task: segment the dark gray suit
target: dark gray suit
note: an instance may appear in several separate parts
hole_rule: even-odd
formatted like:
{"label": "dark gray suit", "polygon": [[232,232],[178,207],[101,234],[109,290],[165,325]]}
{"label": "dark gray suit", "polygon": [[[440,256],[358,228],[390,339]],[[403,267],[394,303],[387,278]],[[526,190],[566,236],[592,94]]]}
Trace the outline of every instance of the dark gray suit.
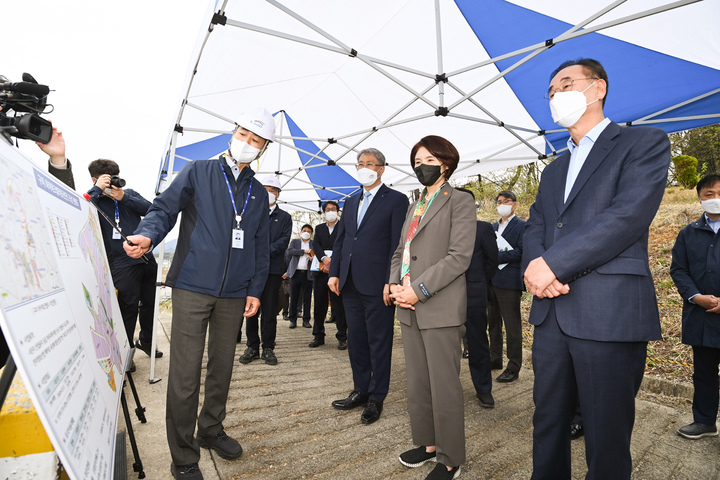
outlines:
{"label": "dark gray suit", "polygon": [[[411,286],[419,299],[414,310],[399,308],[396,313],[401,325],[406,362],[408,403],[414,445],[437,446],[437,460],[445,465],[455,467],[465,462],[464,408],[463,391],[459,380],[461,343],[465,328],[467,297],[465,274],[471,262],[476,232],[476,213],[472,196],[445,184],[422,218],[410,247],[410,272]],[[417,202],[408,209],[400,238],[400,243],[392,258],[390,284],[401,284],[401,270],[403,253],[409,228]]]}
{"label": "dark gray suit", "polygon": [[578,396],[583,409],[589,479],[629,479],[632,467],[630,444],[635,412],[634,402],[644,371],[647,341],[661,339],[659,318],[653,281],[648,264],[648,230],[663,196],[670,156],[669,141],[663,130],[644,127],[622,128],[611,122],[598,137],[582,167],[565,202],[563,198],[570,156],[568,152],[555,160],[544,170],[536,200],[530,211],[523,241],[523,269],[534,259],[542,256],[559,281],[570,285],[569,293],[556,298],[534,299],[529,321],[535,326],[533,350],[535,412],[534,416],[533,479],[570,479],[570,423],[575,411]]}

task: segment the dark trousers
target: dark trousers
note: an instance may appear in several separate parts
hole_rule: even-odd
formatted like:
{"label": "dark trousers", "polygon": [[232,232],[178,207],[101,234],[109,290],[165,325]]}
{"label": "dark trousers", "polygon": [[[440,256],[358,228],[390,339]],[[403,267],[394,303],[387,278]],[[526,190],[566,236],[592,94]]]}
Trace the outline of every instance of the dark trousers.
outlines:
{"label": "dark trousers", "polygon": [[377,295],[364,295],[357,291],[349,274],[342,291],[342,299],[346,316],[348,332],[348,351],[353,377],[354,389],[362,394],[370,396],[374,400],[382,402],[389,391],[394,319],[394,306],[386,306],[381,293]]}
{"label": "dark trousers", "polygon": [[[245,305],[246,298],[219,298],[208,295],[175,288],[172,293],[173,308],[166,408],[166,428],[169,448],[174,465],[184,465],[199,462],[200,450],[198,442],[194,435],[197,423],[197,436],[213,436],[224,430],[222,423],[226,415],[226,406],[234,361],[237,334]],[[202,408],[198,414],[199,396],[206,337],[208,357],[204,385],[204,399]]]}
{"label": "dark trousers", "polygon": [[632,468],[630,449],[631,436],[635,417],[635,399],[644,374],[647,342],[600,342],[569,337],[562,332],[557,322],[554,307],[551,307],[547,317],[541,325],[535,327],[532,354],[535,377],[533,395],[535,406],[533,421],[533,469],[532,480],[548,479],[559,480],[571,478],[571,449],[570,426],[579,400],[582,410],[588,471],[586,480],[629,480]]}
{"label": "dark trousers", "polygon": [[489,289],[488,318],[490,353],[492,361],[503,361],[503,336],[502,329],[504,321],[507,342],[508,369],[514,372],[519,372],[522,364],[522,328],[520,302],[522,292],[518,290],[506,289],[490,285]]}
{"label": "dark trousers", "polygon": [[134,333],[139,314],[140,329],[139,338],[143,343],[149,344],[152,339],[156,286],[157,264],[153,261],[147,264],[143,263],[113,270],[112,275],[114,285],[118,292],[118,301],[126,333],[132,347],[133,344]]}
{"label": "dark trousers", "polygon": [[[262,338],[262,349],[274,349],[275,345],[277,326],[277,306],[282,278],[282,274],[269,274],[263,291],[260,300],[261,304],[260,311],[253,316],[245,319],[246,327],[246,345],[259,352],[260,338],[258,334],[258,323],[260,323],[260,334]],[[241,328],[238,334],[238,341],[240,341],[241,333]]]}
{"label": "dark trousers", "polygon": [[693,346],[694,363],[693,380],[694,391],[693,404],[693,417],[694,421],[707,425],[715,425],[719,406],[719,390],[718,367],[720,364],[720,349],[716,348],[699,346]]}
{"label": "dark trousers", "polygon": [[312,297],[312,281],[308,278],[306,270],[297,270],[290,280],[290,296],[289,317],[290,321],[297,321],[298,311],[298,302],[302,300],[303,311],[302,318],[304,322],[309,322]]}
{"label": "dark trousers", "polygon": [[491,392],[492,388],[491,363],[491,358],[487,333],[487,288],[485,282],[475,282],[467,281],[467,299],[466,336],[470,374],[477,393]]}
{"label": "dark trousers", "polygon": [[329,290],[328,283],[329,274],[321,272],[316,272],[313,284],[314,298],[314,312],[313,335],[316,337],[325,337],[325,319],[327,315],[329,301],[332,306],[332,312],[335,318],[337,330],[336,338],[343,341],[347,340],[347,325],[341,297]]}

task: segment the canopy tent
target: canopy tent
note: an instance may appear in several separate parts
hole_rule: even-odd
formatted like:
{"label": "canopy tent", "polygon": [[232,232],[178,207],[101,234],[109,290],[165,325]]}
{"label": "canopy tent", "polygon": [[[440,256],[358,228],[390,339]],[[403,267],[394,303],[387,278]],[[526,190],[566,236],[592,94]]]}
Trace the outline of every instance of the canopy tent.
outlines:
{"label": "canopy tent", "polygon": [[567,132],[553,123],[545,97],[551,71],[568,58],[591,57],[602,61],[611,80],[605,111],[609,118],[623,125],[652,124],[671,132],[719,122],[720,114],[720,33],[711,22],[720,18],[720,0],[661,2],[646,0],[579,2],[571,0],[514,0],[369,0],[361,4],[348,0],[283,0],[226,0],[208,12],[209,31],[204,32],[187,90],[160,174],[175,171],[185,161],[213,158],[226,149],[234,118],[245,108],[264,107],[276,113],[278,138],[255,168],[259,177],[276,173],[284,188],[280,199],[291,209],[317,210],[319,199],[342,199],[358,189],[354,174],[357,150],[368,147],[380,148],[389,160],[383,181],[402,192],[419,186],[410,167],[409,150],[423,135],[434,134],[451,139],[462,155],[456,177],[474,175],[535,161],[565,150]]}

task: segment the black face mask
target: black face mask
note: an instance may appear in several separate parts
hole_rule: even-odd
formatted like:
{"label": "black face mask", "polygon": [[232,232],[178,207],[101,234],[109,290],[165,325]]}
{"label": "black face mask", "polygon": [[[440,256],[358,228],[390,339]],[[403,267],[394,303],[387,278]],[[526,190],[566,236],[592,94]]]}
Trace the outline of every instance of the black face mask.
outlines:
{"label": "black face mask", "polygon": [[418,180],[422,185],[427,186],[431,186],[440,178],[441,174],[441,165],[436,165],[422,164],[417,167],[414,170]]}

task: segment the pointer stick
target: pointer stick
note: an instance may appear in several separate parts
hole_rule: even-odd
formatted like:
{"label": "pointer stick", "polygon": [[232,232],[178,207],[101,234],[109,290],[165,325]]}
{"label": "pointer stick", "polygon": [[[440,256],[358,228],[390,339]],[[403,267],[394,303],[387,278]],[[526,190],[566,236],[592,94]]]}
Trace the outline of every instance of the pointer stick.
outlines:
{"label": "pointer stick", "polygon": [[[85,193],[84,192],[83,196],[87,201],[93,205],[96,209],[105,219],[120,235],[130,246],[134,246],[135,244],[127,238],[117,226],[111,220],[92,200],[89,194]],[[141,260],[147,265],[148,260],[144,253],[141,257]]]}

